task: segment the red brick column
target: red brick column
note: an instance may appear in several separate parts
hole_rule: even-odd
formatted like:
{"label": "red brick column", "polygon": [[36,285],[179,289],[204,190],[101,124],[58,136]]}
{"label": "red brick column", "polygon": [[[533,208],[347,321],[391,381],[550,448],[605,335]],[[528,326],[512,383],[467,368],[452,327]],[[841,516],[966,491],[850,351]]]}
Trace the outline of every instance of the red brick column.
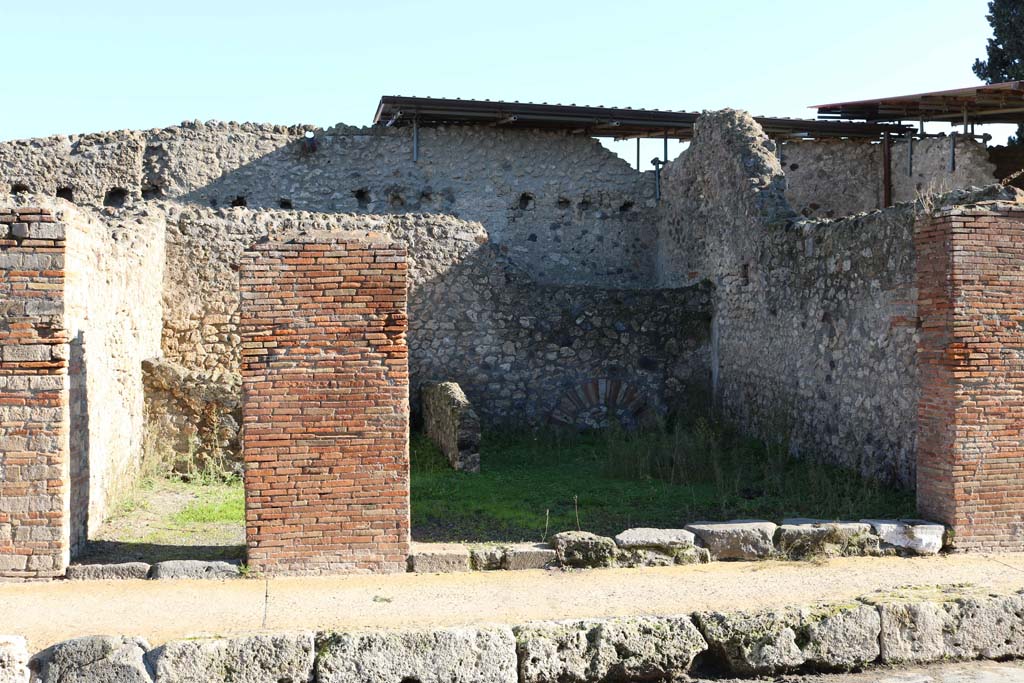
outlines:
{"label": "red brick column", "polygon": [[914,232],[917,255],[918,305],[921,327],[918,351],[921,383],[918,430],[917,491],[919,514],[952,525],[957,549],[1024,549],[1024,318],[1024,210],[1011,205],[990,203],[949,210],[919,221]]}
{"label": "red brick column", "polygon": [[0,577],[37,577],[63,574],[70,557],[69,510],[69,472],[68,337],[64,327],[65,229],[49,212],[38,208],[0,209]]}
{"label": "red brick column", "polygon": [[246,524],[249,563],[256,569],[272,573],[385,572],[405,571],[409,540],[408,419],[408,353],[406,343],[406,262],[404,249],[379,236],[336,234],[299,236],[285,241],[257,243],[246,252],[241,262],[241,313]]}

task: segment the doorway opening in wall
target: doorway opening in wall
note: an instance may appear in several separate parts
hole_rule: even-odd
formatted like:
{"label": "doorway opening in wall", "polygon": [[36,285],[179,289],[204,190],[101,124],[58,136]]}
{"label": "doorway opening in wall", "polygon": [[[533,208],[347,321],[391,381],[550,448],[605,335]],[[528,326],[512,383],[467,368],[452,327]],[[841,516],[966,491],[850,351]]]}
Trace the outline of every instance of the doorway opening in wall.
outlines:
{"label": "doorway opening in wall", "polygon": [[[71,559],[74,564],[110,564],[130,562],[153,564],[166,561],[189,560],[243,562],[245,557],[244,496],[241,465],[237,445],[225,440],[220,448],[212,449],[194,434],[161,429],[158,421],[150,420],[145,433],[142,461],[136,474],[116,492],[102,519],[89,526],[88,537]],[[234,415],[210,415],[207,420],[224,425],[234,421]],[[238,431],[225,425],[223,434]]]}
{"label": "doorway opening in wall", "polygon": [[666,418],[631,429],[619,427],[580,428],[561,426],[534,430],[484,429],[480,443],[480,472],[455,471],[439,447],[422,432],[413,431],[411,442],[411,534],[418,542],[545,542],[558,532],[581,530],[611,537],[633,527],[678,528],[702,520],[811,518],[828,520],[913,517],[915,508],[914,493],[861,477],[847,469],[795,457],[786,446],[744,437],[713,416],[699,412]]}

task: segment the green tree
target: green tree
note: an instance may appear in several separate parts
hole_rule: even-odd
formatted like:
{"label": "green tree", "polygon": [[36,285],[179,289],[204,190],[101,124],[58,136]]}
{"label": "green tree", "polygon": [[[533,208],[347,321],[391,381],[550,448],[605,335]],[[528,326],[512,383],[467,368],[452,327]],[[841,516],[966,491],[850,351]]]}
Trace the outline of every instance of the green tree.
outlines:
{"label": "green tree", "polygon": [[[1024,3],[1020,0],[989,0],[987,19],[993,30],[993,35],[987,42],[987,60],[977,59],[973,66],[974,73],[988,84],[1014,80],[1024,80]],[[1017,131],[1017,135],[1009,139],[1009,144],[1024,144],[1024,124],[1019,124]]]}

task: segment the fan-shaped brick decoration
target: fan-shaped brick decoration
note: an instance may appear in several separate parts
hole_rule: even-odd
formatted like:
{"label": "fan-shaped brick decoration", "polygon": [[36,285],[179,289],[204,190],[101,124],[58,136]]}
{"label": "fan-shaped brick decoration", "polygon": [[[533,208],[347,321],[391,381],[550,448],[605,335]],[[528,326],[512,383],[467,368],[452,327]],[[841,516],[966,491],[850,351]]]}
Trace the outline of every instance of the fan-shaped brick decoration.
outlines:
{"label": "fan-shaped brick decoration", "polygon": [[652,409],[640,389],[628,381],[602,378],[596,378],[587,381],[568,391],[560,398],[550,416],[550,420],[554,423],[585,429],[599,429],[616,423],[628,429],[638,427],[650,413]]}

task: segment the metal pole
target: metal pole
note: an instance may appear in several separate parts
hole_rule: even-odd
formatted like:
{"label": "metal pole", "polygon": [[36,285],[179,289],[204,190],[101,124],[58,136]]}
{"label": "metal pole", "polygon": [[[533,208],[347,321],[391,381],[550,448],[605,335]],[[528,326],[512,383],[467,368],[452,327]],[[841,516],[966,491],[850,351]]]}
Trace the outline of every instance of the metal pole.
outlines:
{"label": "metal pole", "polygon": [[892,205],[892,189],[891,166],[891,144],[890,135],[887,131],[883,136],[882,148],[883,164],[883,207],[888,207]]}
{"label": "metal pole", "polygon": [[663,161],[667,163],[668,157],[668,132],[666,131],[664,135],[663,157]]}
{"label": "metal pole", "polygon": [[641,138],[637,137],[636,142],[637,142],[636,159],[636,166],[638,171],[640,171],[641,160],[640,153],[640,139]]}
{"label": "metal pole", "polygon": [[950,136],[949,154],[948,163],[948,172],[953,173],[956,169],[956,152],[955,147],[957,134],[954,130]]}

